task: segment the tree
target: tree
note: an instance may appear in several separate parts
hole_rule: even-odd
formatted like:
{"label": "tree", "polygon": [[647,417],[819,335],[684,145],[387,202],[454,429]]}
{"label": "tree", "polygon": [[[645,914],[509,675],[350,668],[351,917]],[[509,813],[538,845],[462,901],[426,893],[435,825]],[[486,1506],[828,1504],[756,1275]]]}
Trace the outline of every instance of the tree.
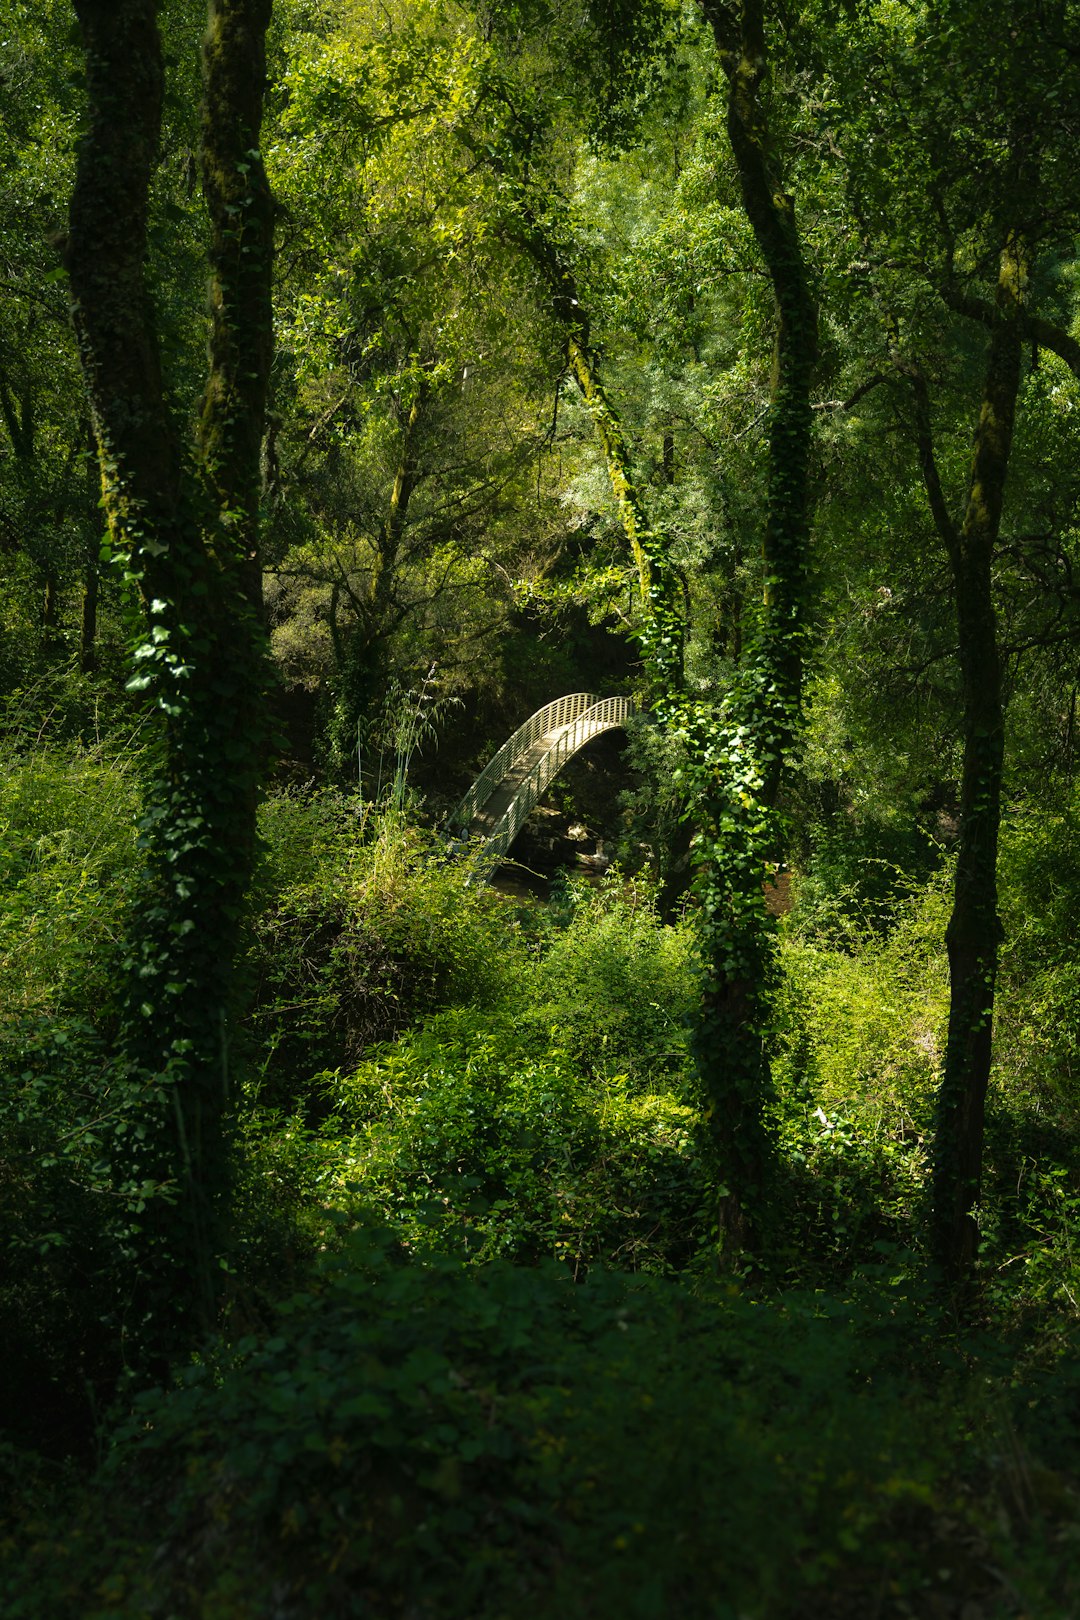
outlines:
{"label": "tree", "polygon": [[550,417],[551,354],[504,246],[491,232],[492,190],[487,172],[471,160],[456,131],[474,112],[486,47],[476,33],[454,25],[445,11],[398,4],[377,15],[345,10],[315,33],[299,33],[284,43],[268,136],[284,223],[276,290],[278,329],[273,511],[265,545],[273,648],[291,682],[319,692],[325,716],[324,756],[341,772],[355,772],[358,741],[367,749],[387,691],[436,663],[439,694],[492,685],[492,646],[505,627],[511,603],[510,583],[535,540],[534,523],[519,516]]}
{"label": "tree", "polygon": [[637,630],[653,712],[683,747],[685,814],[694,827],[695,894],[702,969],[702,997],[694,1048],[706,1115],[719,1170],[719,1219],[728,1242],[737,1249],[764,1226],[771,1150],[765,1114],[769,1072],[765,1038],[773,942],[762,890],[766,865],[778,855],[777,794],[796,737],[801,701],[809,514],[810,390],[816,353],[816,316],[790,197],[784,188],[764,91],[768,70],[763,6],[748,2],[735,11],[718,5],[704,7],[728,82],[727,127],[742,204],[773,292],[777,316],[768,415],[768,478],[759,530],[765,595],[727,693],[700,697],[686,684],[684,586],[673,557],[673,536],[653,519],[623,428],[604,381],[602,357],[578,275],[568,207],[541,164],[553,136],[524,92],[504,87],[492,101],[508,111],[497,130],[486,128],[483,149],[499,178],[506,230],[535,267],[543,294],[565,337],[567,363],[603,447],[614,503],[636,570],[639,604]]}
{"label": "tree", "polygon": [[258,541],[261,448],[272,347],[271,302],[273,207],[259,146],[270,0],[211,0],[203,56],[202,183],[210,230],[211,314],[206,382],[192,451],[172,407],[146,274],[148,209],[161,129],[164,71],[155,0],[74,0],[86,57],[87,113],[71,204],[66,254],[73,318],[100,464],[103,502],[111,539],[142,604],[144,633],[129,686],[152,701],[159,723],[157,752],[143,813],[144,894],[132,922],[126,959],[122,1040],[133,1102],[114,1156],[122,1191],[147,1193],[147,1210],[133,1240],[139,1272],[133,1331],[165,1349],[214,1310],[216,1254],[227,1197],[228,1034],[237,932],[256,849],[255,810],[265,745],[263,697],[266,680]]}
{"label": "tree", "polygon": [[766,860],[778,856],[773,815],[785,769],[789,766],[801,719],[804,653],[807,636],[807,586],[810,515],[811,388],[817,356],[817,318],[791,198],[785,187],[764,93],[768,72],[764,7],[756,0],[743,0],[738,15],[707,0],[704,6],[728,81],[727,126],[745,210],[773,289],[777,317],[768,423],[768,481],[761,535],[765,577],[762,616],[742,661],[731,705],[728,740],[720,758],[731,772],[721,813],[707,812],[704,830],[711,869],[704,882],[721,884],[721,907],[705,938],[710,960],[697,1048],[714,1117],[713,1133],[740,1172],[726,1220],[737,1237],[744,1222],[740,1193],[763,1206],[767,1171],[762,1113],[768,1072],[763,1040],[768,992],[769,919],[765,916],[761,880]]}
{"label": "tree", "polygon": [[[861,269],[877,307],[882,350],[866,386],[886,382],[914,447],[928,513],[948,564],[954,613],[963,755],[955,890],[947,937],[951,986],[949,1032],[936,1114],[933,1247],[944,1274],[955,1281],[969,1273],[978,1249],[977,1220],[999,940],[996,870],[1005,752],[1005,698],[998,614],[1001,597],[1000,551],[1017,416],[1040,382],[1025,382],[1022,359],[1025,342],[1052,352],[1080,372],[1080,348],[1055,316],[1063,305],[1059,258],[1070,246],[1080,207],[1071,152],[1080,81],[1068,41],[1075,28],[1074,8],[1064,3],[1002,12],[981,0],[955,0],[954,4],[872,24],[862,19],[844,39],[847,56],[837,65],[848,194],[860,240]],[[957,440],[941,453],[944,402],[974,420],[967,468]],[[1020,535],[1027,529],[1021,492],[1011,527]],[[967,489],[959,502],[948,487],[963,479]],[[977,388],[975,410],[960,401]],[[1026,545],[1009,546],[1022,560]]]}
{"label": "tree", "polygon": [[73,114],[70,78],[77,66],[77,53],[65,36],[69,23],[69,7],[47,4],[10,30],[0,49],[0,77],[6,86],[0,125],[0,236],[4,242],[0,294],[0,550],[10,559],[5,570],[8,624],[19,628],[3,651],[3,664],[26,679],[61,660],[65,649],[64,600],[66,588],[77,582],[84,586],[81,657],[84,666],[92,662],[101,528],[84,469],[90,434],[67,317],[66,300],[50,239],[59,232],[71,183]]}

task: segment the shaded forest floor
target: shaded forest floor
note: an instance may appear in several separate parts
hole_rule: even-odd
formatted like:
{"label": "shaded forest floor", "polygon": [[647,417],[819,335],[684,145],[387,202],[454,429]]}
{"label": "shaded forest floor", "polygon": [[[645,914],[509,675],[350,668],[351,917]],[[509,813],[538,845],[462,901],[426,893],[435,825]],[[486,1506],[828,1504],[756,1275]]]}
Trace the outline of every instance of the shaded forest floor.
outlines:
{"label": "shaded forest floor", "polygon": [[423,833],[340,794],[285,793],[265,808],[266,853],[250,926],[234,1208],[221,1332],[166,1390],[133,1388],[119,1359],[134,1201],[116,1200],[107,1166],[126,1116],[110,1068],[112,966],[129,885],[138,757],[37,753],[9,761],[3,776],[0,1201],[5,1237],[6,1436],[0,1455],[0,1608],[9,1616],[232,1616],[633,1617],[1063,1617],[1080,1612],[1077,1313],[1080,1182],[1070,1075],[1071,921],[1046,906],[1045,879],[1080,851],[1072,821],[1015,823],[1009,833],[1005,906],[1025,918],[1041,885],[1044,934],[1014,927],[1006,956],[979,1285],[962,1315],[941,1303],[927,1278],[921,1240],[933,1098],[946,995],[940,947],[948,872],[876,886],[805,871],[781,930],[772,1120],[778,1155],[769,1243],[755,1267],[719,1269],[686,1035],[694,972],[690,928],[660,923],[649,884],[613,872],[599,887],[567,879],[543,908],[470,887]]}

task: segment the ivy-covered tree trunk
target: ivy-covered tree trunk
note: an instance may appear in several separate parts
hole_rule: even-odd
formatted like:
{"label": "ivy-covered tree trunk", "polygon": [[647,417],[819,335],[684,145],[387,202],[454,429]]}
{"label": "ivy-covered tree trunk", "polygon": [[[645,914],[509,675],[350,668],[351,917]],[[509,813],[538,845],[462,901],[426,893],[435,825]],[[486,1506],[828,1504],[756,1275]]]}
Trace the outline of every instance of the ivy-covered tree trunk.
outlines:
{"label": "ivy-covered tree trunk", "polygon": [[266,678],[258,551],[259,457],[271,355],[272,203],[259,151],[269,0],[211,0],[204,51],[203,186],[210,226],[211,330],[208,375],[194,460],[184,455],[180,430],[169,412],[144,272],[149,190],[158,154],[164,75],[154,0],[74,0],[85,49],[88,107],[71,207],[67,254],[73,318],[90,405],[110,535],[141,595],[146,625],[130,687],[146,693],[160,717],[156,754],[141,826],[145,882],[133,913],[125,971],[123,1042],[132,1101],[113,1155],[119,1190],[132,1198],[143,1188],[147,1206],[131,1236],[137,1275],[129,1328],[143,1344],[161,1353],[213,1317],[219,1244],[228,1201],[228,1031],[238,927],[256,849],[255,812],[264,749],[263,696]]}
{"label": "ivy-covered tree trunk", "polygon": [[703,702],[686,691],[683,668],[682,589],[666,535],[650,523],[618,417],[605,391],[584,308],[566,255],[531,205],[526,161],[509,140],[507,155],[494,159],[512,207],[514,235],[541,273],[554,313],[566,333],[568,362],[602,443],[618,516],[637,567],[642,614],[638,634],[654,715],[684,745],[686,813],[694,828],[690,852],[703,985],[695,1045],[704,1112],[715,1152],[719,1188],[718,1219],[726,1248],[741,1249],[762,1224],[772,1152],[764,1117],[770,1074],[766,1043],[774,948],[774,927],[764,905],[766,863],[777,855],[775,804],[784,765],[795,740],[801,702],[809,519],[808,468],[811,434],[810,388],[817,350],[816,311],[805,271],[792,203],[781,184],[760,94],[767,72],[762,5],[748,2],[737,11],[703,1],[729,82],[728,125],[745,207],[772,283],[778,313],[769,426],[769,479],[761,525],[765,588],[756,634],[744,650],[735,687],[721,702]]}
{"label": "ivy-covered tree trunk", "polygon": [[775,804],[784,765],[794,744],[801,701],[809,518],[808,469],[811,434],[810,386],[817,353],[816,309],[810,293],[792,205],[780,182],[760,94],[767,72],[762,6],[749,2],[737,13],[705,3],[729,83],[728,127],[745,207],[772,282],[778,311],[769,430],[769,480],[761,530],[766,589],[756,635],[744,652],[734,689],[721,704],[702,703],[684,688],[681,586],[669,554],[668,537],[652,527],[633,474],[621,426],[600,379],[586,315],[572,274],[554,240],[525,202],[519,204],[520,241],[542,273],[556,315],[567,334],[568,362],[602,442],[616,508],[638,570],[643,621],[638,634],[655,714],[685,747],[687,816],[693,821],[692,858],[703,989],[694,1041],[697,1067],[717,1167],[719,1225],[726,1248],[741,1249],[761,1227],[772,1155],[764,1112],[770,1079],[766,1040],[774,951],[773,925],[764,905],[765,864],[776,854]]}
{"label": "ivy-covered tree trunk", "polygon": [[775,155],[762,95],[769,72],[761,0],[746,0],[736,12],[704,0],[728,85],[727,128],[741,186],[743,204],[773,287],[777,317],[768,431],[769,471],[762,537],[764,595],[759,623],[743,655],[729,706],[729,739],[703,807],[701,845],[707,857],[700,882],[708,914],[706,988],[695,1043],[717,1153],[727,1169],[728,1195],[721,1207],[721,1222],[733,1244],[749,1237],[764,1211],[771,1153],[763,1112],[769,1086],[766,1034],[774,944],[762,888],[764,862],[776,854],[774,810],[783,770],[796,740],[802,697],[810,507],[808,477],[812,422],[810,391],[817,354],[817,317],[802,254],[792,198],[787,194]]}
{"label": "ivy-covered tree trunk", "polygon": [[[99,525],[95,523],[89,530],[86,543],[83,566],[83,580],[80,615],[79,664],[80,671],[85,674],[94,673],[97,663],[97,641],[101,562],[100,553],[101,549]],[[100,479],[96,462],[96,443],[88,420],[85,425],[86,453],[83,457],[89,497],[96,503],[100,487]]]}

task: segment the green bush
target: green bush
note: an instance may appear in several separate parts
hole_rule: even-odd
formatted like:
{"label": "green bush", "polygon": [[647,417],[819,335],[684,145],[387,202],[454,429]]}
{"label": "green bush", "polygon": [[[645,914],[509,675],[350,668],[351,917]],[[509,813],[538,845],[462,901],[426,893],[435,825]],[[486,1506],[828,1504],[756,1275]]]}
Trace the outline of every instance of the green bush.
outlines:
{"label": "green bush", "polygon": [[1013,810],[1003,821],[999,878],[1004,935],[1002,946],[997,1015],[997,1057],[1012,1096],[1075,1125],[1080,1114],[1080,867],[1080,802],[1069,803],[1055,814],[1037,807]]}
{"label": "green bush", "polygon": [[940,1062],[948,1004],[948,984],[943,938],[951,899],[944,875],[909,899],[884,942],[871,930],[849,925],[842,941],[826,945],[801,934],[797,911],[782,941],[780,1015],[790,1045],[802,1043],[810,1090],[826,1112],[853,1107],[875,1136],[922,1134],[927,1129]]}
{"label": "green bush", "polygon": [[287,796],[268,802],[262,824],[268,852],[258,885],[248,969],[251,985],[250,1060],[260,1071],[259,1097],[289,1111],[307,1098],[309,1077],[323,1070],[356,1065],[369,1048],[396,1035],[439,1006],[497,1002],[520,970],[524,948],[499,896],[482,886],[470,887],[468,867],[447,862],[438,841],[389,817],[374,818],[365,806],[335,792],[300,801]]}
{"label": "green bush", "polygon": [[[817,1299],[789,1297],[775,1307],[756,1306],[731,1289],[696,1298],[683,1287],[596,1272],[575,1288],[563,1270],[404,1263],[384,1235],[358,1232],[310,1288],[284,1303],[270,1333],[191,1371],[178,1390],[144,1399],[97,1483],[98,1535],[55,1529],[9,1559],[5,1612],[14,1620],[104,1612],[134,1618],[157,1614],[242,1620],[272,1613],[455,1619],[664,1620],[674,1613],[728,1620],[865,1612],[885,1580],[921,1575],[910,1542],[941,1560],[933,1527],[943,1507],[932,1481],[943,1478],[960,1425],[877,1363],[875,1345],[910,1330],[904,1298],[890,1294],[865,1318]],[[952,1530],[954,1558],[968,1529]]]}
{"label": "green bush", "polygon": [[95,1030],[72,1020],[5,1027],[4,1072],[0,1077],[0,1341],[3,1345],[3,1378],[0,1382],[0,1423],[8,1436],[34,1443],[47,1453],[62,1455],[87,1443],[92,1428],[92,1397],[106,1393],[120,1363],[118,1323],[124,1294],[123,1268],[116,1239],[117,1206],[108,1178],[107,1142],[111,1121],[109,1063]]}
{"label": "green bush", "polygon": [[688,1064],[688,1027],[695,996],[692,929],[688,921],[671,928],[660,924],[654,893],[641,878],[628,882],[613,868],[599,887],[573,880],[553,897],[552,910],[561,925],[548,928],[527,981],[519,990],[521,1017],[591,1073],[622,1073],[651,1090],[684,1078]]}
{"label": "green bush", "polygon": [[326,1077],[336,1108],[333,1129],[341,1134],[340,1196],[373,1202],[417,1251],[435,1247],[482,1260],[498,1255],[533,1261],[546,1256],[566,1261],[578,1275],[600,1258],[628,1269],[667,1270],[687,1260],[699,1239],[705,1175],[696,1151],[696,1115],[668,1093],[645,1093],[625,1075],[584,1076],[566,1052],[537,1045],[535,1033],[512,1017],[461,1011],[438,1016],[346,1077]]}
{"label": "green bush", "polygon": [[[919,1246],[926,1211],[935,1111],[949,1013],[945,930],[951,904],[951,871],[944,870],[895,910],[888,934],[847,917],[842,926],[823,936],[816,907],[807,921],[798,903],[782,935],[779,1016],[782,1040],[775,1068],[784,1184],[787,1264],[797,1277],[835,1280],[884,1245]],[[1080,888],[1080,818],[1014,813],[1004,828],[1000,888],[1006,929],[995,1017],[994,1064],[988,1101],[980,1220],[983,1276],[1002,1319],[1016,1320],[1034,1309],[1073,1315],[1080,1295],[1080,1159],[1076,1145],[1075,1045],[1076,927],[1072,897]]]}
{"label": "green bush", "polygon": [[118,953],[133,870],[139,758],[133,750],[54,751],[39,747],[23,754],[8,752],[0,764],[0,1332],[4,1347],[3,1418],[9,1435],[33,1435],[44,1450],[61,1454],[88,1441],[94,1393],[106,1392],[120,1365],[124,1279],[122,1229],[132,1215],[109,1178],[112,1136],[125,1106],[111,1054]]}
{"label": "green bush", "polygon": [[24,755],[10,753],[0,761],[0,1003],[5,1021],[16,1015],[73,1012],[97,1017],[114,996],[115,952],[134,873],[139,754],[129,749],[113,756],[103,750],[64,754],[40,749]]}
{"label": "green bush", "polygon": [[781,974],[777,1011],[780,1039],[774,1067],[782,1160],[786,1172],[789,1205],[785,1214],[789,1254],[799,1275],[812,1276],[817,1268],[842,1272],[871,1256],[880,1242],[908,1245],[918,1240],[933,1133],[933,1112],[948,1011],[948,984],[943,942],[950,895],[944,873],[895,912],[888,936],[848,920],[839,938],[823,940],[815,922],[806,933],[797,907],[781,936]]}
{"label": "green bush", "polygon": [[302,1110],[290,1116],[268,1108],[245,1109],[238,1122],[228,1248],[223,1260],[228,1269],[223,1288],[223,1304],[232,1331],[244,1331],[244,1324],[262,1323],[270,1301],[277,1299],[293,1278],[302,1277],[319,1251],[334,1239],[333,1220],[340,1193],[342,1157],[340,1142],[310,1125]]}
{"label": "green bush", "polygon": [[999,867],[999,890],[1003,932],[995,1009],[994,1058],[988,1102],[983,1196],[980,1211],[983,1268],[996,1305],[1006,1319],[1029,1318],[1035,1311],[1052,1337],[1051,1316],[1073,1323],[1080,1298],[1080,971],[1080,924],[1076,898],[1080,893],[1080,801],[1074,793],[1052,810],[1025,804],[1012,807],[1003,818]]}
{"label": "green bush", "polygon": [[853,929],[870,929],[884,938],[905,911],[912,895],[924,886],[941,864],[941,850],[918,826],[912,828],[870,821],[831,829],[810,828],[808,836],[816,842],[798,879],[799,905],[803,929],[825,940],[842,941]]}
{"label": "green bush", "polygon": [[[290,1198],[302,1226],[304,1208],[373,1203],[418,1248],[445,1247],[473,1258],[558,1256],[580,1272],[600,1258],[631,1268],[667,1270],[687,1260],[699,1240],[704,1187],[693,1113],[670,1089],[686,1065],[685,1021],[692,991],[689,934],[660,926],[649,893],[614,876],[601,887],[573,886],[527,950],[512,907],[493,891],[467,887],[465,870],[434,864],[420,836],[383,825],[366,844],[354,804],[338,795],[321,795],[305,804],[286,800],[267,807],[274,826],[267,866],[292,882],[256,920],[259,971],[274,975],[277,999],[262,995],[254,1023],[266,1028],[258,1126],[246,1136],[244,1247],[250,1261],[267,1246],[258,1231],[260,1209],[273,1232]],[[382,1039],[423,1018],[391,1044]],[[320,1055],[338,1060],[314,1073]]]}

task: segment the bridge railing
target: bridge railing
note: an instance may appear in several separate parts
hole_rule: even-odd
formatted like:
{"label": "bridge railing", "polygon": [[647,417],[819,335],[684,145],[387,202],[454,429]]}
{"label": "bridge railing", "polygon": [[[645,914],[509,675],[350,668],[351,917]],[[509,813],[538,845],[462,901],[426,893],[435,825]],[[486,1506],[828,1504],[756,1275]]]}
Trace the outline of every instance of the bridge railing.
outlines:
{"label": "bridge railing", "polygon": [[623,726],[636,710],[633,701],[623,696],[593,701],[587,709],[572,717],[573,723],[565,722],[567,729],[544,754],[520,784],[511,803],[485,842],[475,876],[481,880],[487,877],[502,860],[518,832],[560,768],[585,742],[607,730]]}
{"label": "bridge railing", "polygon": [[598,702],[596,695],[589,693],[574,693],[561,697],[538,710],[502,745],[484,768],[450,817],[450,825],[457,827],[467,827],[504,778],[520,761],[541,737],[573,720]]}

